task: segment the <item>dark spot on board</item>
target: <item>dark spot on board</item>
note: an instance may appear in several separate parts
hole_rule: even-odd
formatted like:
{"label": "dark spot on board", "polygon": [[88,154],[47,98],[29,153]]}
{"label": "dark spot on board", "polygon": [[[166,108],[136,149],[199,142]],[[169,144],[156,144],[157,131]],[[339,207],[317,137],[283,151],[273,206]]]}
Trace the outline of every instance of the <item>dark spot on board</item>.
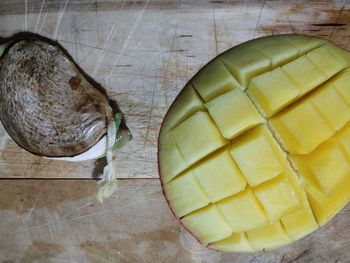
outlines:
{"label": "dark spot on board", "polygon": [[318,23],[314,24],[311,25],[315,26],[319,26],[330,27],[343,26],[347,25],[344,23]]}

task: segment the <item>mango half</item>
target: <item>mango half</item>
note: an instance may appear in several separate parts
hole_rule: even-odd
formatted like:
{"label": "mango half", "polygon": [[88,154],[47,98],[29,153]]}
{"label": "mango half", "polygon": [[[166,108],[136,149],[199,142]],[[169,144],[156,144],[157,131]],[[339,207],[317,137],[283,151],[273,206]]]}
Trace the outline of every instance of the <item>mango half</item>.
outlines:
{"label": "mango half", "polygon": [[231,252],[248,252],[274,249],[291,243],[311,233],[331,220],[349,201],[350,193],[350,53],[325,40],[303,35],[278,35],[253,40],[232,48],[211,61],[198,72],[183,89],[167,112],[159,136],[159,172],[165,196],[173,213],[190,232],[203,244],[213,249]]}

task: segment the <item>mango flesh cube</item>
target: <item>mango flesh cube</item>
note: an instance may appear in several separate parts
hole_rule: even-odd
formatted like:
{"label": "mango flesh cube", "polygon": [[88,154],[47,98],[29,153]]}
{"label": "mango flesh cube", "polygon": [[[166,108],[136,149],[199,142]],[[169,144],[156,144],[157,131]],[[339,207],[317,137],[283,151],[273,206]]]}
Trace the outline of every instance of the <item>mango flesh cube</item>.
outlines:
{"label": "mango flesh cube", "polygon": [[280,222],[275,223],[267,225],[267,226],[249,231],[247,231],[248,239],[248,240],[254,250],[270,250],[274,249],[278,247],[284,246],[290,243],[291,243],[291,239],[286,235]]}
{"label": "mango flesh cube", "polygon": [[217,203],[218,208],[228,223],[233,231],[233,232],[237,232],[244,231],[264,226],[267,222],[266,217],[260,205],[254,195],[251,189],[247,189],[247,190],[243,192],[228,198]]}
{"label": "mango flesh cube", "polygon": [[338,144],[343,150],[346,156],[348,161],[350,161],[350,123],[349,123],[340,131],[337,134],[334,138],[339,144]]}
{"label": "mango flesh cube", "polygon": [[288,215],[281,217],[281,221],[284,227],[286,234],[293,240],[297,240],[302,238],[309,234],[318,229],[318,225],[315,219],[312,211],[307,200],[303,205],[303,207]]}
{"label": "mango flesh cube", "polygon": [[302,56],[295,60],[283,66],[282,65],[282,70],[287,74],[289,78],[297,84],[301,89],[301,94],[304,94],[310,91],[326,80],[326,76],[306,57],[308,56]]}
{"label": "mango flesh cube", "polygon": [[237,49],[233,49],[226,52],[220,56],[221,61],[223,62],[232,74],[238,81],[243,87],[244,90],[248,87],[250,79],[255,76],[268,70],[271,68],[271,62],[268,58],[258,51],[252,48],[248,47],[238,47]]}
{"label": "mango flesh cube", "polygon": [[270,222],[274,223],[279,220],[279,218],[296,210],[301,206],[292,187],[286,178],[277,178],[277,179],[269,181],[255,188],[254,192],[257,198],[260,202],[264,208],[269,218]]}
{"label": "mango flesh cube", "polygon": [[164,156],[160,161],[161,172],[163,176],[163,181],[166,183],[173,179],[174,177],[187,168],[187,166],[178,149],[172,136],[171,132],[162,135],[160,139],[161,148],[160,149],[160,155]]}
{"label": "mango flesh cube", "polygon": [[208,247],[214,249],[226,252],[252,252],[254,251],[250,245],[244,232],[240,232],[242,233],[235,233],[233,234],[229,237],[223,240],[212,243],[208,245]]}
{"label": "mango flesh cube", "polygon": [[236,165],[229,154],[227,150],[221,152],[202,161],[198,166],[193,169],[193,173],[194,173],[198,181],[212,202],[215,202],[244,190],[246,183]]}
{"label": "mango flesh cube", "polygon": [[276,249],[304,237],[330,221],[350,200],[350,53],[325,40],[303,35],[280,35],[256,39],[233,48],[215,58],[200,70],[187,84],[168,111],[159,134],[158,156],[159,170],[163,191],[174,214],[199,241],[211,248],[228,252],[246,252]]}
{"label": "mango flesh cube", "polygon": [[288,167],[285,172],[284,175],[292,187],[296,197],[298,201],[302,205],[297,210],[281,217],[281,222],[287,235],[293,240],[297,240],[309,234],[317,229],[318,225],[312,211],[304,189],[301,187],[300,183],[296,174],[291,167]]}
{"label": "mango flesh cube", "polygon": [[350,168],[349,157],[345,147],[343,147],[343,136],[345,136],[345,143],[349,148],[350,141],[348,140],[349,136],[350,126],[348,125],[338,132],[328,141],[324,143],[313,152],[306,156],[296,156],[292,158],[298,170],[300,170],[300,174],[305,180],[305,187],[311,207],[318,223],[322,226],[327,222],[342,208],[343,208],[350,199],[350,194],[349,190],[350,184]]}
{"label": "mango flesh cube", "polygon": [[163,124],[162,128],[167,131],[171,129],[181,122],[195,113],[199,111],[204,109],[204,105],[201,99],[196,93],[191,85],[188,85],[179,95],[177,98],[177,103],[172,106],[168,112]]}
{"label": "mango flesh cube", "polygon": [[207,102],[218,96],[227,92],[235,88],[240,88],[240,86],[236,79],[234,78],[222,62],[218,60],[215,60],[210,63],[197,74],[191,81],[194,87],[203,99]]}
{"label": "mango flesh cube", "polygon": [[215,205],[210,205],[187,216],[181,219],[181,221],[187,229],[190,229],[191,233],[198,239],[203,243],[206,244],[227,238],[232,234],[232,230],[226,222],[225,220],[217,209]]}
{"label": "mango flesh cube", "polygon": [[346,67],[350,65],[350,55],[347,51],[332,44],[328,42],[322,46],[324,47],[334,56]]}
{"label": "mango flesh cube", "polygon": [[264,55],[270,59],[272,63],[272,67],[276,67],[282,64],[284,64],[297,57],[298,53],[298,49],[291,44],[281,39],[278,41],[276,41],[276,38],[280,38],[277,36],[275,37],[271,37],[261,38],[261,41],[257,42],[253,47],[255,48]]}
{"label": "mango flesh cube", "polygon": [[350,69],[348,69],[341,72],[336,78],[335,76],[334,81],[331,82],[331,85],[335,87],[344,100],[347,102],[348,106],[350,106],[350,91],[349,87],[350,77]]}
{"label": "mango flesh cube", "polygon": [[292,157],[298,168],[302,171],[302,175],[310,184],[314,184],[314,187],[318,187],[324,194],[329,195],[333,194],[346,179],[350,177],[350,165],[344,153],[341,149],[336,143],[332,142],[326,142],[319,147],[313,152],[306,156],[298,156]]}
{"label": "mango flesh cube", "polygon": [[282,112],[271,118],[270,123],[282,143],[289,153],[294,154],[306,154],[310,152],[323,142],[329,138],[333,133],[332,129],[328,125],[313,106],[313,105],[306,100],[301,103],[299,103],[293,107],[286,110],[287,111]]}
{"label": "mango flesh cube", "polygon": [[329,78],[344,68],[344,66],[341,61],[340,61],[328,51],[325,47],[322,46],[310,52],[306,55],[314,65],[316,65],[327,78]]}
{"label": "mango flesh cube", "polygon": [[262,110],[265,117],[269,117],[287,105],[293,100],[299,96],[301,89],[297,87],[295,83],[291,81],[285,73],[279,68],[265,73],[253,78],[250,84],[249,88],[247,92]]}
{"label": "mango flesh cube", "polygon": [[239,134],[252,127],[258,124],[263,122],[263,120],[254,106],[247,96],[240,89],[235,89],[214,99],[206,104],[207,109],[214,120],[219,129],[225,138],[231,139]]}
{"label": "mango flesh cube", "polygon": [[316,188],[310,185],[308,185],[305,187],[311,207],[318,223],[321,226],[325,225],[328,221],[332,218],[350,201],[350,191],[349,193],[350,185],[350,179],[348,179],[340,185],[336,192],[330,196],[327,196],[320,191]]}
{"label": "mango flesh cube", "polygon": [[230,152],[233,158],[242,172],[250,186],[255,186],[259,184],[275,177],[282,173],[284,168],[284,154],[278,145],[274,140],[272,136],[265,126],[261,125],[239,137],[234,141]]}
{"label": "mango flesh cube", "polygon": [[283,38],[282,39],[291,44],[297,48],[299,52],[299,55],[301,55],[321,45],[325,42],[324,40],[311,37],[303,35],[283,35],[279,37]]}
{"label": "mango flesh cube", "polygon": [[211,119],[208,113],[204,112],[198,112],[183,122],[172,131],[175,142],[178,147],[180,152],[187,164],[192,164],[197,161],[219,148],[226,144],[227,142],[221,135],[219,131]]}
{"label": "mango flesh cube", "polygon": [[311,101],[315,107],[321,114],[334,131],[340,130],[350,119],[350,108],[334,87],[328,84],[327,86],[319,90],[311,97]]}
{"label": "mango flesh cube", "polygon": [[182,175],[172,181],[164,186],[164,190],[167,197],[171,205],[172,210],[175,214],[179,218],[187,214],[205,206],[209,204],[210,201],[208,197],[204,192],[201,187],[198,183],[195,177],[192,173],[188,172],[188,173]]}

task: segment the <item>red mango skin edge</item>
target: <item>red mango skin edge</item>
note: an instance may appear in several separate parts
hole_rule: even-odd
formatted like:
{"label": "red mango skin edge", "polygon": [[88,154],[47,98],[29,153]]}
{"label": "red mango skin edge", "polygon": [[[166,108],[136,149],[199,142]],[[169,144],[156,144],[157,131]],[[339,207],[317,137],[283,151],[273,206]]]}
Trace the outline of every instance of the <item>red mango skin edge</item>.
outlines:
{"label": "red mango skin edge", "polygon": [[[162,179],[160,165],[160,154],[159,150],[160,142],[160,135],[162,131],[165,118],[167,117],[169,110],[177,100],[187,86],[190,85],[194,88],[192,84],[191,83],[192,79],[200,73],[205,66],[209,64],[213,61],[217,59],[221,56],[233,49],[240,46],[253,41],[257,39],[265,38],[271,36],[265,36],[253,39],[241,43],[219,54],[212,59],[201,67],[197,72],[186,84],[175,98],[169,107],[166,114],[165,115],[158,134],[158,139],[157,156],[158,172],[162,190],[162,192],[165,198],[167,203],[170,210],[173,215],[177,220],[200,244],[204,246],[197,236],[195,236],[183,223],[175,214],[170,202],[169,201],[164,190],[164,183]],[[299,34],[278,34],[283,36],[292,35],[298,35],[307,36],[309,35]],[[221,251],[216,249],[210,248],[209,248],[207,244],[205,247],[212,250],[217,251]],[[198,92],[194,89],[194,90],[199,96]],[[315,38],[319,38],[321,37],[317,37],[313,36]]]}

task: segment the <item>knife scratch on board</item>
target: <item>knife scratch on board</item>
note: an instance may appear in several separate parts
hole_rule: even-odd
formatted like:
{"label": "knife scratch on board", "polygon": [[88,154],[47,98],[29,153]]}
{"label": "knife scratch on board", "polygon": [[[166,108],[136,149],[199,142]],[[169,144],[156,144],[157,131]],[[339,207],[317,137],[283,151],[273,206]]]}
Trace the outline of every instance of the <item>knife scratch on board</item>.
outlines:
{"label": "knife scratch on board", "polygon": [[61,23],[61,21],[65,13],[66,8],[68,4],[69,0],[66,0],[65,4],[62,10],[61,12],[61,10],[59,11],[57,21],[55,30],[53,35],[53,39],[57,39],[58,35],[58,33]]}
{"label": "knife scratch on board", "polygon": [[42,0],[42,1],[39,13],[37,17],[36,23],[35,25],[34,32],[37,32],[38,28],[39,22],[41,18],[42,13],[44,4],[45,4],[45,0]]}

